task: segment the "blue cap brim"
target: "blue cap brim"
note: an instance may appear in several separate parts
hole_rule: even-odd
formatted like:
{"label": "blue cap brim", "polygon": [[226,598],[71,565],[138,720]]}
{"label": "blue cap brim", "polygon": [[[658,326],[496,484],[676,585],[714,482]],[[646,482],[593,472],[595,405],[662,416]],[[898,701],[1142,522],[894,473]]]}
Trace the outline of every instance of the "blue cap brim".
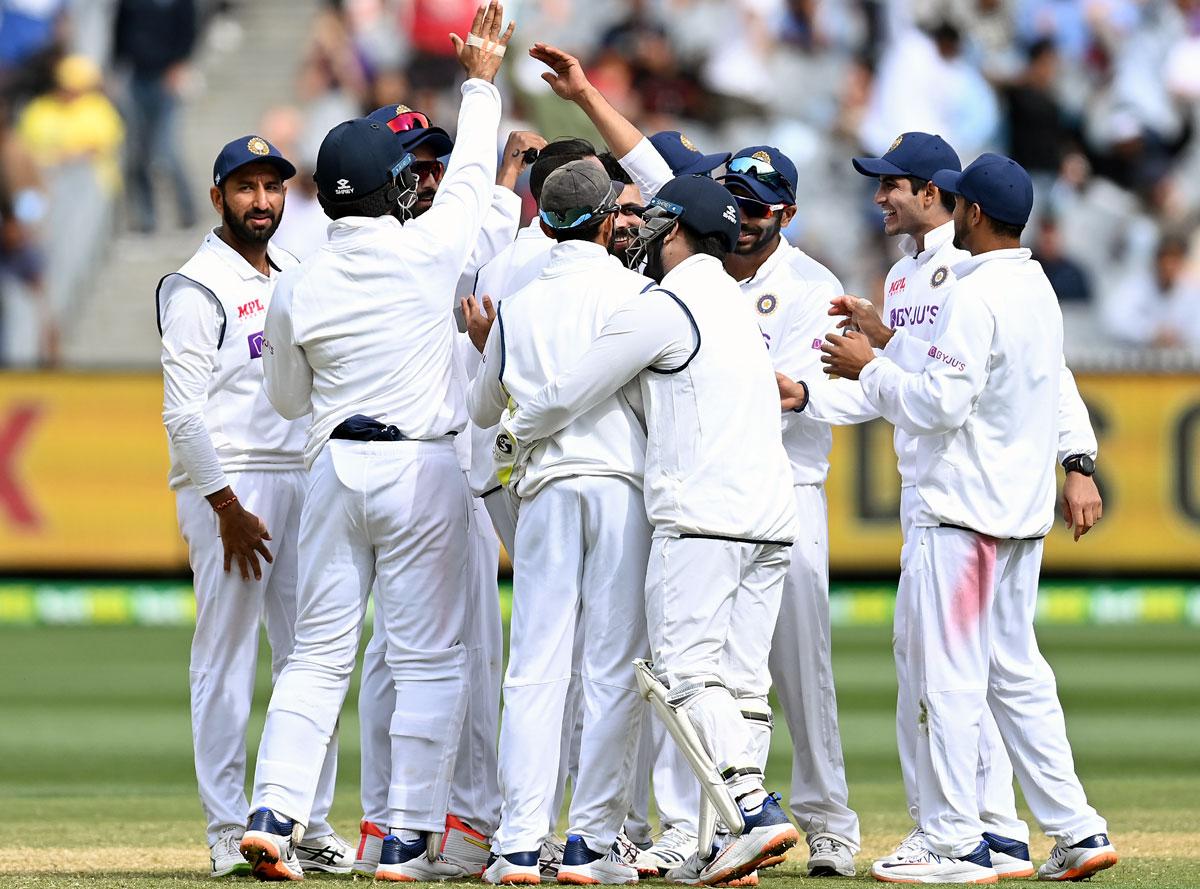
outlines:
{"label": "blue cap brim", "polygon": [[397,134],[405,151],[413,151],[416,147],[424,145],[434,151],[437,157],[442,157],[451,153],[454,143],[447,133],[439,127],[430,127],[404,131]]}
{"label": "blue cap brim", "polygon": [[702,156],[679,171],[676,175],[689,175],[706,174],[726,164],[733,157],[731,153],[717,153]]}
{"label": "blue cap brim", "polygon": [[281,156],[270,155],[254,156],[229,169],[223,174],[222,179],[227,179],[230,174],[243,167],[255,163],[266,163],[276,167],[281,174],[281,178],[285,181],[295,176],[297,171],[294,165]]}
{"label": "blue cap brim", "polygon": [[870,177],[886,176],[893,176],[906,177],[911,175],[909,172],[882,158],[862,157],[851,158],[854,169],[862,175]]}
{"label": "blue cap brim", "polygon": [[959,190],[959,184],[963,173],[949,169],[944,169],[935,173],[931,180],[939,189],[954,194],[962,194]]}
{"label": "blue cap brim", "polygon": [[794,203],[794,198],[779,191],[754,177],[737,174],[727,174],[717,179],[727,187],[731,185],[737,185],[749,192],[755,199],[767,204],[783,203],[790,205]]}

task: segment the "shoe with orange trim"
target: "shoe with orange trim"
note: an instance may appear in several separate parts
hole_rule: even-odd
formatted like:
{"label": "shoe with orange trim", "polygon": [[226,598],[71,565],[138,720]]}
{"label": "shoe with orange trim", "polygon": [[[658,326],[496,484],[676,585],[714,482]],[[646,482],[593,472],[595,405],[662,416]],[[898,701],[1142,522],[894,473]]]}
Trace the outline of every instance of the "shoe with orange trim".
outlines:
{"label": "shoe with orange trim", "polygon": [[252,814],[238,849],[250,865],[254,876],[262,881],[299,881],[305,877],[295,851],[295,840],[300,831],[293,820],[279,817],[269,808],[260,808]]}
{"label": "shoe with orange trim", "polygon": [[596,852],[588,847],[582,837],[572,834],[567,840],[562,863],[558,868],[557,880],[559,884],[582,885],[622,885],[638,883],[638,870],[625,861],[615,843],[607,852]]}
{"label": "shoe with orange trim", "polygon": [[926,847],[912,849],[906,853],[877,860],[872,867],[872,874],[877,881],[897,883],[940,883],[993,884],[998,881],[998,875],[991,862],[989,847],[986,842],[981,841],[968,855],[960,857],[944,856]]}
{"label": "shoe with orange trim", "polygon": [[1074,881],[1086,879],[1099,871],[1112,867],[1119,861],[1119,856],[1106,834],[1096,834],[1072,845],[1065,845],[1061,841],[1057,842],[1047,862],[1038,869],[1038,879],[1053,881]]}

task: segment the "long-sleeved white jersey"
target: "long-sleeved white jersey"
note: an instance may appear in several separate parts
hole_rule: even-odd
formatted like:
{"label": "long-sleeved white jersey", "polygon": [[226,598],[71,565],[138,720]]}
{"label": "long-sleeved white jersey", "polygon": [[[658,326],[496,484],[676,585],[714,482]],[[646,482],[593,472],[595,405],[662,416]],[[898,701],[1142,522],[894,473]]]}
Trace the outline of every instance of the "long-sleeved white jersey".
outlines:
{"label": "long-sleeved white jersey", "polygon": [[[896,332],[882,353],[906,370],[917,371],[923,367],[938,316],[955,287],[957,265],[971,259],[970,253],[953,245],[954,223],[950,221],[930,231],[925,237],[923,250],[917,251],[915,241],[907,236],[901,239],[904,256],[894,264],[885,281],[883,321]],[[810,402],[801,416],[824,423],[841,424],[864,422],[879,416],[861,397],[861,390],[845,381],[824,379],[823,375],[815,374],[804,379],[810,386]],[[1059,461],[1075,454],[1097,455],[1097,443],[1086,407],[1079,395],[1073,375],[1064,361],[1061,368],[1058,438]],[[902,485],[914,484],[916,476],[916,440],[898,425],[893,433]]]}
{"label": "long-sleeved white jersey", "polygon": [[[553,246],[547,263],[536,279],[501,303],[484,354],[484,360],[468,394],[468,411],[473,421],[484,429],[498,423],[510,397],[518,406],[538,393],[544,385],[572,366],[598,336],[607,320],[627,301],[638,297],[653,282],[626,268],[600,244],[570,240]],[[522,497],[531,497],[552,479],[582,475],[618,475],[641,488],[647,439],[641,421],[623,390],[618,390],[540,441],[532,451],[516,492]]]}
{"label": "long-sleeved white jersey", "polygon": [[262,337],[264,319],[282,271],[298,264],[290,254],[272,244],[267,247],[272,274],[263,276],[214,232],[209,232],[195,254],[180,270],[161,279],[156,295],[158,323],[162,340],[161,360],[164,380],[164,423],[168,436],[170,459],[169,485],[173,490],[190,483],[204,496],[227,486],[226,472],[241,470],[288,470],[302,467],[303,424],[283,419],[272,408],[263,389]]}
{"label": "long-sleeved white jersey", "polygon": [[496,167],[495,144],[501,101],[495,86],[475,78],[463,84],[457,143],[431,209],[403,225],[394,217],[346,217],[330,225],[330,242],[298,268],[282,277],[267,317],[264,356],[267,393],[282,416],[298,417],[313,411],[304,453],[309,467],[337,425],[354,414],[364,414],[396,427],[408,438],[424,440],[462,431],[466,422],[463,383],[454,365],[454,326],[450,317],[453,293],[492,200]]}
{"label": "long-sleeved white jersey", "polygon": [[770,362],[759,331],[739,289],[716,258],[695,254],[671,270],[659,286],[617,310],[579,361],[519,407],[510,429],[519,441],[531,443],[546,437],[636,377],[641,389],[647,428],[645,491],[647,514],[657,536],[693,536],[754,541],[794,542],[797,526],[790,468],[781,440],[778,395]]}
{"label": "long-sleeved white jersey", "polygon": [[981,254],[958,264],[956,288],[939,312],[920,372],[907,372],[887,356],[870,361],[859,378],[865,395],[886,419],[916,438],[916,485],[921,504],[915,519],[916,526],[947,525],[968,528],[996,538],[1035,538],[1045,535],[1053,524],[1062,355],[1062,321],[1055,294],[1042,269],[1026,249],[1006,249]]}

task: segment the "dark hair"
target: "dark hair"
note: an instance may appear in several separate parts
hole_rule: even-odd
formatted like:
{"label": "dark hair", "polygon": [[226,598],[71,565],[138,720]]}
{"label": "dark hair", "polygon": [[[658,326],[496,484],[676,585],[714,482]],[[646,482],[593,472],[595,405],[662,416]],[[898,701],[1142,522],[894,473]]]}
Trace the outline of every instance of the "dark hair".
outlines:
{"label": "dark hair", "polygon": [[701,234],[681,219],[679,227],[687,243],[693,254],[701,254],[714,257],[723,262],[729,252],[724,236],[716,233]]}
{"label": "dark hair", "polygon": [[344,202],[337,202],[329,201],[318,192],[318,200],[326,215],[332,220],[337,220],[347,216],[380,217],[391,214],[397,207],[396,201],[387,199],[390,186],[385,186],[352,201]]}
{"label": "dark hair", "polygon": [[988,221],[994,234],[1001,237],[1010,239],[1019,240],[1025,227],[1024,223],[1019,225],[1003,222],[987,215]]}
{"label": "dark hair", "polygon": [[[956,200],[954,193],[938,188],[941,206],[948,212],[953,213],[955,208]],[[911,191],[914,196],[918,194],[930,181],[913,176],[909,176]]]}
{"label": "dark hair", "polygon": [[547,177],[555,170],[572,161],[596,156],[596,149],[588,140],[576,138],[565,138],[549,142],[539,153],[538,158],[530,168],[529,185],[534,201],[540,203],[541,190]]}
{"label": "dark hair", "polygon": [[554,239],[559,243],[570,241],[580,241],[593,242],[597,240],[601,227],[610,214],[606,214],[598,219],[590,220],[582,225],[566,229],[551,229]]}
{"label": "dark hair", "polygon": [[1037,61],[1047,54],[1055,54],[1057,50],[1054,40],[1048,37],[1043,37],[1032,42],[1028,47],[1026,51],[1027,62],[1032,63]]}
{"label": "dark hair", "polygon": [[629,185],[633,184],[632,179],[628,173],[621,165],[611,151],[607,151],[597,155],[603,165],[607,175],[611,180],[619,182],[625,185]]}

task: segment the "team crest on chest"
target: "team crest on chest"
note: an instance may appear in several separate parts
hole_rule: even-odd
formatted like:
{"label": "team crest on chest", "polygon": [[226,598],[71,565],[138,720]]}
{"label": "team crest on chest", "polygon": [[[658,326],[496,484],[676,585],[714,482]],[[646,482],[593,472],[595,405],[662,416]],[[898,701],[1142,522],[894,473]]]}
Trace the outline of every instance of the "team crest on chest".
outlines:
{"label": "team crest on chest", "polygon": [[762,294],[756,302],[756,308],[759,313],[763,315],[770,315],[777,309],[778,299],[774,294]]}
{"label": "team crest on chest", "polygon": [[940,266],[933,273],[930,280],[930,285],[932,288],[936,288],[942,285],[947,280],[949,273],[947,266]]}
{"label": "team crest on chest", "polygon": [[270,149],[266,141],[260,137],[254,136],[247,143],[247,150],[253,154],[260,156],[265,156],[269,154]]}

